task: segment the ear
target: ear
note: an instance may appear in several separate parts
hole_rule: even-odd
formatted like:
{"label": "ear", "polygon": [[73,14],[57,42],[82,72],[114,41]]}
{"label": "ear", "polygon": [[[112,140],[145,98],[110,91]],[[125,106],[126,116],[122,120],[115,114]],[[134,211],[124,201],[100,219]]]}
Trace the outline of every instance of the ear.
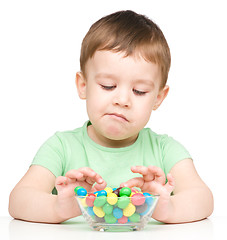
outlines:
{"label": "ear", "polygon": [[169,90],[169,86],[166,85],[163,89],[160,90],[157,97],[156,102],[153,108],[153,110],[157,110],[158,108],[161,104],[168,94]]}
{"label": "ear", "polygon": [[75,80],[77,88],[78,94],[81,99],[86,99],[86,80],[83,74],[81,73],[83,72],[77,72],[76,74],[76,78]]}

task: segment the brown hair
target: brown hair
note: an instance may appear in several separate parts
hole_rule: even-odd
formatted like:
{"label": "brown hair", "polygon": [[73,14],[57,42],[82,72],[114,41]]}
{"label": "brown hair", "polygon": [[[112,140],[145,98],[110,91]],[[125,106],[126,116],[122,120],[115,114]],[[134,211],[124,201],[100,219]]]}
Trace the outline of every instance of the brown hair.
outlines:
{"label": "brown hair", "polygon": [[151,20],[144,16],[128,10],[129,11],[121,11],[105,16],[93,24],[84,38],[82,43],[80,61],[81,72],[85,75],[85,65],[89,58],[92,58],[96,51],[101,50],[108,50],[118,52],[125,52],[125,56],[131,56],[138,53],[147,61],[157,64],[160,68],[162,76],[162,83],[160,87],[163,88],[167,81],[171,60],[170,51],[166,40],[160,28]]}

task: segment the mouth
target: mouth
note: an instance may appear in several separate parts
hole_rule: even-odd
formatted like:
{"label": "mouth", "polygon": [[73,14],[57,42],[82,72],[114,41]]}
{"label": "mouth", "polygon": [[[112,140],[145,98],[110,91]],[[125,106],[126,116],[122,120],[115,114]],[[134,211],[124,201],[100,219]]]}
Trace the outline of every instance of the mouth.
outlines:
{"label": "mouth", "polygon": [[108,113],[110,114],[105,114],[107,115],[122,121],[122,120],[128,122],[130,121],[124,116],[124,115],[116,113]]}

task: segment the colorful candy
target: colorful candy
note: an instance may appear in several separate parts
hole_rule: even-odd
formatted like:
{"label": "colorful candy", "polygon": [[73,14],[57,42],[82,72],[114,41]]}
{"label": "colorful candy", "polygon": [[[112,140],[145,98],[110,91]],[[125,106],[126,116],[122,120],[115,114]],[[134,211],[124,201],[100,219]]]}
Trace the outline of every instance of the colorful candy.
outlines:
{"label": "colorful candy", "polygon": [[144,193],[140,192],[135,188],[121,187],[114,189],[107,187],[103,190],[97,191],[96,192],[87,194],[87,190],[80,186],[79,186],[74,189],[75,193],[78,197],[80,203],[86,211],[88,215],[92,217],[93,221],[100,222],[105,222],[109,224],[114,224],[116,223],[120,224],[124,224],[132,222],[135,223],[139,222],[142,217],[150,213],[151,207],[154,201],[152,195],[148,193]]}
{"label": "colorful candy", "polygon": [[107,197],[103,195],[100,196],[95,198],[97,199],[94,200],[94,206],[99,207],[103,206],[107,201]]}
{"label": "colorful candy", "polygon": [[137,193],[133,194],[131,198],[131,202],[136,206],[138,206],[144,204],[145,200],[145,196],[141,193]]}
{"label": "colorful candy", "polygon": [[87,197],[86,198],[86,203],[89,207],[93,207],[94,206],[94,202],[96,198],[96,195],[92,193],[90,195],[89,193]]}
{"label": "colorful candy", "polygon": [[120,189],[119,193],[120,197],[124,196],[128,196],[128,198],[131,194],[131,189],[127,187],[122,187],[124,188]]}
{"label": "colorful candy", "polygon": [[118,196],[114,193],[113,192],[109,194],[108,195],[107,202],[112,205],[115,205],[116,204],[118,200]]}
{"label": "colorful candy", "polygon": [[136,211],[136,207],[131,203],[130,202],[126,208],[124,208],[123,212],[124,216],[128,217],[132,216],[135,212]]}

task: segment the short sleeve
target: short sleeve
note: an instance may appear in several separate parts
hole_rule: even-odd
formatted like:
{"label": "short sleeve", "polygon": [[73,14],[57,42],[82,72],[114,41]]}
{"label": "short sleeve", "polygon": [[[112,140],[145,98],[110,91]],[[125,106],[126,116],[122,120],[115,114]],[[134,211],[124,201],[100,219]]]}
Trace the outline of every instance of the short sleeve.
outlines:
{"label": "short sleeve", "polygon": [[40,148],[36,154],[33,160],[31,165],[39,165],[44,167],[51,171],[56,177],[61,176],[64,168],[64,151],[63,146],[61,140],[57,135],[57,133],[56,133],[45,142]]}
{"label": "short sleeve", "polygon": [[165,174],[169,173],[172,167],[178,162],[187,158],[188,158],[192,159],[190,154],[189,153],[182,144],[175,140],[173,138],[166,135],[165,134],[162,138],[161,142],[162,154],[162,160],[164,167]]}

